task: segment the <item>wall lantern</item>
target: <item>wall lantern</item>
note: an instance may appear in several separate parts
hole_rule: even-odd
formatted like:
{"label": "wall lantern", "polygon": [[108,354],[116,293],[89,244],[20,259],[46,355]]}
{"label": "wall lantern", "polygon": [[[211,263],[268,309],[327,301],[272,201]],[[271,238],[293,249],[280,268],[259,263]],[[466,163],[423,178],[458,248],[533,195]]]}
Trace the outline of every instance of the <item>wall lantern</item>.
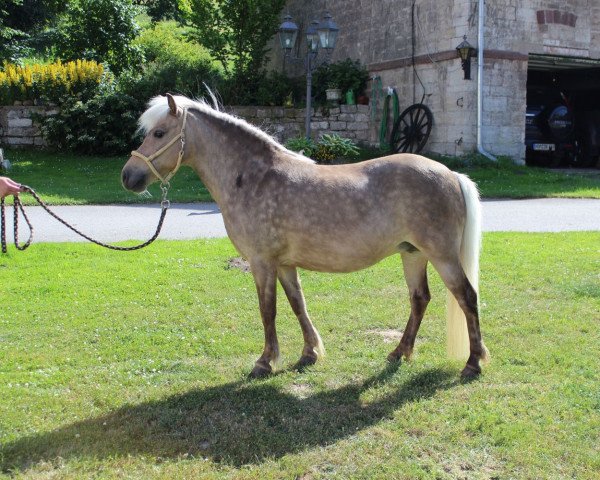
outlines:
{"label": "wall lantern", "polygon": [[471,57],[475,55],[476,50],[467,40],[466,35],[463,35],[463,40],[456,48],[458,55],[461,60],[462,64],[462,68],[464,72],[464,79],[469,80],[471,79]]}
{"label": "wall lantern", "polygon": [[284,18],[284,22],[280,25],[279,30],[279,35],[281,46],[284,51],[289,53],[293,48],[295,44],[298,33],[298,26],[293,22],[290,15],[286,15]]}

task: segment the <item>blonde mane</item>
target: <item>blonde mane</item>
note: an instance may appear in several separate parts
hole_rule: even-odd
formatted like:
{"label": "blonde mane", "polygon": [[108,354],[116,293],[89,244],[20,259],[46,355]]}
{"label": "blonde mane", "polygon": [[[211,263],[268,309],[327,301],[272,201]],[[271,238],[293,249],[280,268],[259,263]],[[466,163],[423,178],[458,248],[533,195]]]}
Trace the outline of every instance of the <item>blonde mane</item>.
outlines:
{"label": "blonde mane", "polygon": [[[211,93],[212,105],[204,99],[194,100],[187,97],[178,95],[173,97],[178,107],[190,109],[194,109],[223,121],[239,128],[265,143],[279,150],[284,150],[298,160],[312,163],[316,163],[313,160],[295,152],[289,150],[268,134],[243,119],[221,111],[215,96]],[[169,115],[169,108],[167,98],[159,95],[152,98],[148,103],[148,107],[138,120],[139,129],[138,130],[146,134]]]}

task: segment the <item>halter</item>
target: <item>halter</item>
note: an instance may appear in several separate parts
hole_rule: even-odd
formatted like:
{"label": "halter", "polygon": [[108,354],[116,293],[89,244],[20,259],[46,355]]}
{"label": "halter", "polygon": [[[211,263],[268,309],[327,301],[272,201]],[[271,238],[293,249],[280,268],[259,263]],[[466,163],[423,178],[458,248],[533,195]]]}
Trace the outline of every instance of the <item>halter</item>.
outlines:
{"label": "halter", "polygon": [[[140,158],[144,160],[154,175],[160,180],[162,185],[168,185],[169,180],[173,177],[180,167],[184,153],[185,141],[185,129],[187,117],[187,108],[183,108],[183,120],[180,133],[174,137],[164,146],[152,155],[147,157],[136,150],[132,151],[131,155]],[[174,169],[164,178],[159,173],[152,163],[152,161],[158,157],[179,140],[181,140],[181,146],[178,157],[177,163]]]}

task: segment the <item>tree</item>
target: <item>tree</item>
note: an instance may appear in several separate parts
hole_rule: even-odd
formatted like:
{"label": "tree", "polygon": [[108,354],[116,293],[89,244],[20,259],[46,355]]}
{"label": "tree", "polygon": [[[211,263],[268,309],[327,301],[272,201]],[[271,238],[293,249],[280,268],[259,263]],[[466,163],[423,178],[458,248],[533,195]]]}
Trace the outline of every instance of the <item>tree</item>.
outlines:
{"label": "tree", "polygon": [[59,15],[65,11],[68,5],[68,1],[62,0],[0,0],[0,58],[6,60],[17,61],[19,57],[27,56],[34,53],[43,55],[49,49],[52,42],[51,30],[46,29],[54,23]]}
{"label": "tree", "polygon": [[22,4],[22,0],[0,0],[0,60],[14,61],[18,51],[18,47],[14,41],[24,36],[24,33],[18,29],[13,27],[10,22],[12,9],[20,7]]}
{"label": "tree", "polygon": [[196,29],[193,35],[196,40],[207,48],[216,59],[220,61],[226,72],[231,72],[235,77],[249,80],[256,77],[263,70],[268,50],[266,47],[267,43],[277,31],[281,12],[285,4],[285,0],[184,0],[179,3],[187,19]]}
{"label": "tree", "polygon": [[0,4],[5,3],[4,9],[7,15],[5,25],[25,33],[30,33],[34,30],[45,26],[55,18],[59,14],[65,11],[69,2],[64,0],[0,0]]}
{"label": "tree", "polygon": [[136,37],[139,31],[139,27],[135,20],[138,10],[131,0],[73,0],[68,8],[64,19],[58,27],[57,53],[62,59],[69,60],[80,58],[106,63],[112,71],[118,74],[129,67],[139,65],[142,60],[142,53],[140,48],[132,44],[132,40]]}
{"label": "tree", "polygon": [[180,13],[178,0],[134,0],[134,4],[144,7],[147,13],[151,18],[154,23],[162,20],[182,20]]}

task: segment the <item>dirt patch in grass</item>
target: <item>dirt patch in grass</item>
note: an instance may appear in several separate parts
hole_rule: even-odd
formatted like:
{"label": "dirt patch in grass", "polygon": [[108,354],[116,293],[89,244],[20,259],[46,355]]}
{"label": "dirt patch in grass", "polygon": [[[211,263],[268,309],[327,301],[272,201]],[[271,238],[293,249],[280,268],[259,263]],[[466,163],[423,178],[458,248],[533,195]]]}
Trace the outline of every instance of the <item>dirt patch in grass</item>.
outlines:
{"label": "dirt patch in grass", "polygon": [[245,273],[250,273],[250,266],[247,260],[241,257],[233,257],[228,260],[227,265],[227,269],[238,269]]}
{"label": "dirt patch in grass", "polygon": [[384,343],[398,343],[402,337],[403,331],[396,329],[372,329],[365,332],[370,335],[377,335],[383,338]]}

